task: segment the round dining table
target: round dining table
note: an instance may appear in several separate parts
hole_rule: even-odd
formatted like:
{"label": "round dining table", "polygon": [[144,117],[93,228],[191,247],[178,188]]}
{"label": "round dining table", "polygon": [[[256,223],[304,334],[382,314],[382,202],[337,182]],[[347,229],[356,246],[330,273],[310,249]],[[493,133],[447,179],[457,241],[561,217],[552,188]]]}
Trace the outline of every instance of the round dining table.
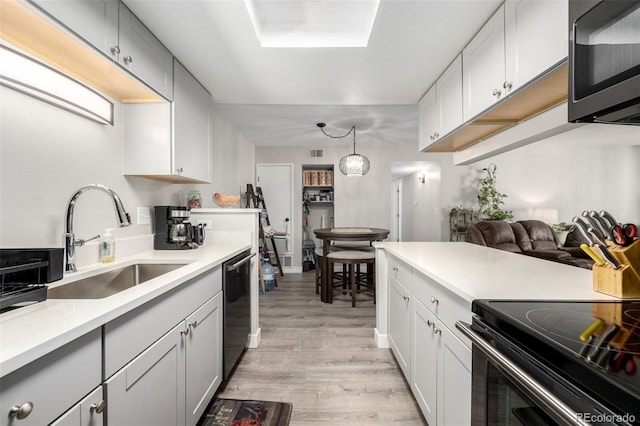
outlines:
{"label": "round dining table", "polygon": [[329,293],[330,289],[327,278],[328,270],[328,263],[326,255],[330,250],[331,241],[365,241],[369,242],[376,241],[381,241],[387,238],[390,232],[388,229],[363,227],[334,227],[332,228],[322,228],[314,230],[315,237],[323,241],[322,251],[323,255],[319,266],[321,269],[321,302],[329,303]]}

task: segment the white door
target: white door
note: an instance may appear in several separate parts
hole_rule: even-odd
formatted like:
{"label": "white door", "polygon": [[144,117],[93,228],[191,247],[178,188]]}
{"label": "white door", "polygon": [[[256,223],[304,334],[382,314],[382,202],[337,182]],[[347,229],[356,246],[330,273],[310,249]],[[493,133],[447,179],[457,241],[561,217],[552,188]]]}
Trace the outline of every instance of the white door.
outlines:
{"label": "white door", "polygon": [[256,164],[256,187],[261,187],[264,198],[265,204],[267,208],[270,225],[276,232],[287,232],[286,237],[280,238],[276,238],[276,245],[279,255],[293,255],[293,228],[292,224],[293,216],[293,164]]}

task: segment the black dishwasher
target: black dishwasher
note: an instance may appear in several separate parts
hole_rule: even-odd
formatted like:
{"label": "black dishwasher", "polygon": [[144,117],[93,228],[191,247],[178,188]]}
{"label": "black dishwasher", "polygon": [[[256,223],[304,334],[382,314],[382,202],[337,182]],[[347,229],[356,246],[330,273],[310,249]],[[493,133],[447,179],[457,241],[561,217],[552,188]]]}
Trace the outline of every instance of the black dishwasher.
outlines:
{"label": "black dishwasher", "polygon": [[223,368],[224,374],[223,379],[227,379],[231,371],[246,348],[251,328],[251,300],[250,293],[251,271],[251,259],[256,255],[247,250],[224,263],[223,288],[224,301],[223,314]]}

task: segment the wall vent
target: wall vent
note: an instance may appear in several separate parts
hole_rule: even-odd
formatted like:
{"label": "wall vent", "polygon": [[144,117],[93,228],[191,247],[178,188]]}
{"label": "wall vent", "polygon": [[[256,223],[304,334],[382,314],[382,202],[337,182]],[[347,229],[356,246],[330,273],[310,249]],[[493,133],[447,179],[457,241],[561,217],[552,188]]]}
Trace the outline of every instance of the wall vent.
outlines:
{"label": "wall vent", "polygon": [[323,150],[321,149],[310,149],[309,152],[309,158],[318,158],[323,157]]}

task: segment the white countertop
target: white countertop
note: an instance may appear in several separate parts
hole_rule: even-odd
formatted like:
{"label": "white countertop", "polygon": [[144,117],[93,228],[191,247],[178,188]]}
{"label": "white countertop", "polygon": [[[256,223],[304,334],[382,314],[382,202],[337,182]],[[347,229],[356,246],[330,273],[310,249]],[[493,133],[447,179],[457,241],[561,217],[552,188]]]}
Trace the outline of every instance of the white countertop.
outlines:
{"label": "white countertop", "polygon": [[48,300],[0,314],[0,375],[3,376],[52,351],[98,327],[201,274],[250,247],[249,243],[228,243],[226,244],[204,245],[194,250],[171,250],[161,251],[153,250],[117,259],[111,264],[97,264],[78,269],[78,272],[66,275],[62,280],[50,284],[49,287],[54,287],[134,263],[185,263],[185,266],[104,299],[62,300]]}
{"label": "white countertop", "polygon": [[430,277],[470,303],[476,299],[533,299],[612,300],[617,298],[593,291],[592,271],[582,268],[504,251],[464,242],[382,242],[374,243],[376,247],[381,248],[394,255],[425,275]]}

